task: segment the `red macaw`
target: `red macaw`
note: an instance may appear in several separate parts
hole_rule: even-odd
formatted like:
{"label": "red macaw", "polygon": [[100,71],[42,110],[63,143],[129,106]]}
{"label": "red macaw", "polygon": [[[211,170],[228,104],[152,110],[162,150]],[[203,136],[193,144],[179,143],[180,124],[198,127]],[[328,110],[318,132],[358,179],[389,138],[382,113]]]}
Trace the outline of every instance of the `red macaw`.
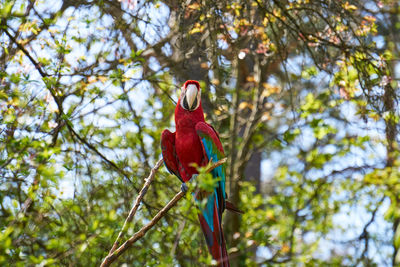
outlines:
{"label": "red macaw", "polygon": [[[182,88],[182,92],[175,109],[175,116],[176,132],[172,133],[168,130],[163,131],[161,140],[162,152],[165,165],[170,172],[178,177],[182,182],[182,190],[187,191],[186,182],[195,177],[198,173],[192,163],[202,166],[206,165],[211,158],[214,163],[224,158],[224,151],[217,133],[214,128],[205,122],[204,115],[201,103],[201,92],[199,82],[192,80],[187,80]],[[202,200],[206,198],[206,204],[200,211],[198,215],[201,227],[205,237],[207,245],[212,256],[218,263],[218,266],[229,266],[228,256],[221,224],[222,220],[222,214],[226,206],[225,179],[225,166],[221,165],[211,172],[214,178],[219,179],[213,193],[200,192],[195,195],[195,200]]]}

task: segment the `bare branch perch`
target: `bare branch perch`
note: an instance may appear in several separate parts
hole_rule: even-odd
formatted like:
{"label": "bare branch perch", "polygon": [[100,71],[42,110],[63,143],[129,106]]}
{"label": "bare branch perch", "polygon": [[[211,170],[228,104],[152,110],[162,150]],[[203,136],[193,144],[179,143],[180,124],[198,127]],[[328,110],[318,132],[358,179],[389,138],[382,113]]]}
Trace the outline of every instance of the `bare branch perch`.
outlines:
{"label": "bare branch perch", "polygon": [[121,239],[126,231],[128,227],[128,225],[132,220],[145,194],[146,194],[149,187],[157,171],[162,164],[164,159],[160,159],[151,171],[149,176],[145,179],[145,184],[144,184],[135,201],[134,205],[130,211],[128,216],[125,221],[123,226],[109,253],[109,255],[113,253],[118,247],[120,245],[119,243]]}
{"label": "bare branch perch", "polygon": [[212,171],[212,170],[225,163],[226,163],[227,159],[228,158],[224,158],[214,163],[212,163],[212,164],[206,171],[206,173],[208,173]]}
{"label": "bare branch perch", "polygon": [[[148,230],[150,230],[180,199],[186,194],[181,191],[174,196],[172,200],[155,215],[152,220],[138,231],[131,237],[126,241],[117,249],[115,248],[118,244],[119,239],[124,235],[121,232],[123,232],[127,226],[127,222],[131,221],[136,211],[139,204],[147,190],[158,168],[159,168],[163,161],[159,160],[156,165],[152,170],[145,184],[140,192],[130,213],[124,224],[124,226],[120,233],[111,250],[109,255],[104,259],[100,267],[105,267],[109,266],[113,262],[128,249],[138,240],[144,236]],[[211,165],[205,172],[210,172],[217,167],[225,163],[227,158],[224,158],[219,161]],[[149,180],[151,176],[151,180]]]}
{"label": "bare branch perch", "polygon": [[104,267],[109,266],[109,265],[129,248],[138,240],[144,236],[148,230],[152,228],[181,198],[186,194],[184,192],[180,191],[180,192],[176,194],[172,200],[162,209],[159,211],[151,221],[137,232],[110,255],[106,257],[100,267]]}

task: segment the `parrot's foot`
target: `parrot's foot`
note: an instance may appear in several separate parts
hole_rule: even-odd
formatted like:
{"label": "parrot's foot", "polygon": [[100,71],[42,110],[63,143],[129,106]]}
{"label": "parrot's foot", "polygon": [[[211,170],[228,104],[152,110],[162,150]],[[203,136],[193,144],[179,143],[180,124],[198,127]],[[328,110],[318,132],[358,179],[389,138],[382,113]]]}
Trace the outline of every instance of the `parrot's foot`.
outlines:
{"label": "parrot's foot", "polygon": [[186,183],[182,183],[181,186],[181,190],[183,193],[187,193],[188,189],[188,185],[187,187]]}

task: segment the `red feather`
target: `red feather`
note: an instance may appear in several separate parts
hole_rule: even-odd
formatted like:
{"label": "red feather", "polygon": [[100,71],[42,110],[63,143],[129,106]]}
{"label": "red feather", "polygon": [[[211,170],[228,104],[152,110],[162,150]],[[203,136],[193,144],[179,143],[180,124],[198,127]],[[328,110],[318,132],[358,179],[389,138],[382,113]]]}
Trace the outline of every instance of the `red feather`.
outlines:
{"label": "red feather", "polygon": [[169,130],[165,130],[162,132],[161,141],[162,155],[165,164],[170,173],[175,174],[183,183],[183,181],[180,175],[178,165],[179,164],[177,158],[175,148],[175,133],[171,133]]}
{"label": "red feather", "polygon": [[192,111],[185,110],[180,104],[181,100],[179,98],[175,111],[176,134],[175,139],[175,147],[178,159],[182,166],[179,170],[183,181],[186,182],[190,180],[193,174],[197,174],[198,173],[196,169],[193,165],[201,166],[207,163],[203,156],[202,150],[202,146],[196,131],[195,128],[196,123],[203,121],[204,123],[204,115],[203,110],[200,102],[200,106],[196,110]]}
{"label": "red feather", "polygon": [[211,138],[213,142],[217,147],[220,152],[224,153],[224,151],[221,142],[220,142],[218,134],[212,126],[204,122],[201,122],[196,124],[196,131],[199,131],[206,134]]}
{"label": "red feather", "polygon": [[[179,99],[175,111],[175,116],[176,132],[172,133],[167,130],[163,131],[161,140],[162,152],[165,164],[168,170],[184,182],[188,181],[192,178],[193,174],[198,174],[197,169],[192,165],[202,166],[206,165],[209,160],[204,150],[204,148],[197,131],[201,131],[211,137],[218,150],[223,153],[223,149],[217,133],[212,127],[205,123],[203,110],[201,104],[201,100],[199,107],[192,111],[184,109],[181,105],[181,99]],[[221,193],[217,194],[211,193],[214,197],[208,199],[214,202],[212,205],[210,201],[209,212],[207,216],[212,214],[212,224],[209,225],[211,219],[206,219],[200,211],[199,216],[200,224],[205,237],[210,252],[213,258],[218,262],[218,266],[229,266],[228,254],[226,249],[224,237],[221,224],[222,212],[225,206],[225,201]],[[197,81],[190,80],[184,83],[183,91],[190,84],[195,84],[199,91],[201,87]],[[199,201],[211,195],[206,192],[200,192],[194,197]],[[222,192],[220,187],[217,191]]]}
{"label": "red feather", "polygon": [[[214,231],[211,230],[204,217],[200,212],[198,215],[199,219],[202,230],[204,234],[209,251],[212,256],[217,262],[218,266],[223,267],[229,267],[229,259],[226,247],[225,239],[223,234],[221,222],[221,217],[219,213],[217,205],[215,200],[213,211],[214,223],[213,225]],[[202,199],[202,197],[198,196],[202,193],[196,194],[196,199]]]}
{"label": "red feather", "polygon": [[187,80],[184,85],[183,87],[185,88],[188,87],[186,86],[190,84],[194,84],[196,85],[198,89],[200,89],[200,85],[198,81],[194,80]]}

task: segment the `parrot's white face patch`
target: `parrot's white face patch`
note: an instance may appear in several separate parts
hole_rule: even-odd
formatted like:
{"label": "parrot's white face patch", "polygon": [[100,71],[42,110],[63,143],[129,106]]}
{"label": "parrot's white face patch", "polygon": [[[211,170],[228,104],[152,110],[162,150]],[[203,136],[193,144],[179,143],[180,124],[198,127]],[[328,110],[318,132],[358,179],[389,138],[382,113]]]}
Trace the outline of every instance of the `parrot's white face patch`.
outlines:
{"label": "parrot's white face patch", "polygon": [[200,103],[201,96],[201,92],[197,87],[195,84],[188,84],[186,88],[182,88],[181,103],[182,108],[186,110],[193,111],[195,110],[199,107]]}

